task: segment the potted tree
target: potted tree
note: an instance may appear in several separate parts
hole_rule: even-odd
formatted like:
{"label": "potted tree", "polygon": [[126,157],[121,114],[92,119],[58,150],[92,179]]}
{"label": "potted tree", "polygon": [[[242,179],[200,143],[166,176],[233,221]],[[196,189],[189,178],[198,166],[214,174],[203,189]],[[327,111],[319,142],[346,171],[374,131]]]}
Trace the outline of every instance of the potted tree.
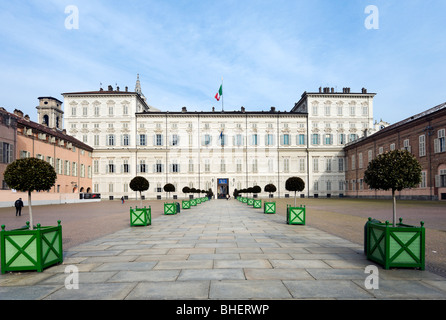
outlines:
{"label": "potted tree", "polygon": [[32,213],[32,191],[48,190],[55,184],[57,175],[53,167],[48,163],[42,160],[35,158],[25,158],[16,160],[8,165],[4,173],[4,179],[8,186],[11,188],[28,193],[28,204],[30,220],[24,228],[6,231],[4,225],[1,226],[0,236],[1,250],[1,270],[3,274],[7,271],[13,271],[34,270],[41,272],[45,268],[52,265],[63,262],[62,235],[62,227],[59,220],[57,226],[42,226],[39,224],[34,228]]}
{"label": "potted tree", "polygon": [[261,187],[257,185],[253,187],[253,193],[255,194],[254,198],[253,207],[256,208],[261,208],[261,199],[258,199],[257,197],[259,192],[260,194],[261,190]]}
{"label": "potted tree", "polygon": [[421,166],[417,159],[406,150],[394,150],[380,155],[370,162],[364,174],[364,180],[371,189],[392,191],[393,211],[393,223],[391,224],[387,221],[384,223],[374,221],[370,218],[366,225],[365,232],[365,245],[367,258],[383,265],[386,270],[392,267],[413,267],[425,270],[425,230],[423,221],[419,227],[403,224],[401,219],[396,224],[396,191],[417,186],[421,181]]}
{"label": "potted tree", "polygon": [[142,192],[148,190],[150,185],[148,180],[141,176],[135,176],[130,182],[129,186],[130,186],[131,190],[136,191],[134,192],[139,192],[140,196],[140,209],[136,206],[134,210],[131,206],[130,209],[130,226],[146,226],[151,224],[151,207],[148,208],[144,207],[143,209],[142,196]]}
{"label": "potted tree", "polygon": [[[190,209],[190,202],[187,198],[186,200],[182,200],[182,208],[185,209]],[[186,194],[190,193],[190,188],[188,186],[184,186],[186,187],[183,187],[182,191],[185,195]]]}
{"label": "potted tree", "polygon": [[[164,214],[168,215],[175,214],[179,212],[177,205],[175,202],[171,202],[173,203],[164,203]],[[173,184],[169,183],[168,183],[163,186],[164,191],[168,193],[168,199],[170,199],[170,192],[174,192],[175,191],[175,187]]]}
{"label": "potted tree", "polygon": [[[276,203],[273,201],[265,201],[264,204],[264,213],[273,214],[277,213],[276,212]],[[272,198],[272,193],[273,193],[277,190],[274,184],[268,184],[264,186],[264,191],[269,193],[269,198]]]}
{"label": "potted tree", "polygon": [[145,178],[141,176],[136,176],[131,180],[129,185],[132,191],[139,192],[140,196],[140,204],[142,208],[142,193],[143,191],[147,191],[149,188],[149,181]]}
{"label": "potted tree", "polygon": [[197,189],[195,188],[191,188],[190,191],[192,193],[190,201],[191,206],[196,206],[197,204],[197,200],[195,198],[194,194],[197,193]]}
{"label": "potted tree", "polygon": [[247,201],[247,205],[252,206],[253,206],[254,202],[254,200],[252,194],[254,190],[253,187],[249,187],[247,190],[247,191],[249,194],[248,200]]}
{"label": "potted tree", "polygon": [[294,207],[287,205],[287,224],[296,224],[305,225],[306,211],[305,206],[296,207],[296,192],[305,190],[305,182],[299,177],[291,177],[286,180],[285,186],[286,190],[290,191],[294,191],[295,195],[294,196]]}

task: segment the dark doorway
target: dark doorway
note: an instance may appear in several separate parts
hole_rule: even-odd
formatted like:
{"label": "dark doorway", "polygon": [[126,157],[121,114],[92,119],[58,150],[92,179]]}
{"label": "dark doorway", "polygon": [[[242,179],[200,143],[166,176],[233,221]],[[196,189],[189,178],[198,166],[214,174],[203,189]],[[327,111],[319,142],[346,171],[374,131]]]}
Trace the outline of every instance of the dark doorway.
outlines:
{"label": "dark doorway", "polygon": [[229,187],[228,180],[227,178],[221,179],[219,178],[217,181],[217,195],[218,199],[226,199],[227,194],[229,194]]}

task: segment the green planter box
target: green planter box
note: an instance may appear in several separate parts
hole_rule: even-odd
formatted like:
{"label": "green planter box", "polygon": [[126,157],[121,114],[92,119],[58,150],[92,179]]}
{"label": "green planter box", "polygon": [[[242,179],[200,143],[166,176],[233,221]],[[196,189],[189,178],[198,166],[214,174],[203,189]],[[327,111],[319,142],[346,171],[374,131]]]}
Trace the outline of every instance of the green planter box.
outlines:
{"label": "green planter box", "polygon": [[293,207],[289,205],[287,205],[287,224],[294,225],[305,225],[306,215],[306,210],[305,206],[301,205],[300,207]]}
{"label": "green planter box", "polygon": [[151,225],[151,207],[149,206],[148,210],[146,207],[142,208],[135,207],[133,210],[131,206],[130,208],[130,225],[133,226],[144,226]]}
{"label": "green planter box", "polygon": [[247,203],[248,201],[249,200],[245,197],[243,197],[242,200],[243,203]]}
{"label": "green planter box", "polygon": [[167,215],[175,215],[177,212],[177,207],[176,203],[164,203],[164,214]]}
{"label": "green planter box", "polygon": [[425,231],[424,224],[422,221],[420,227],[412,226],[403,224],[401,219],[395,227],[387,221],[384,223],[374,223],[369,217],[369,222],[366,226],[366,251],[367,259],[381,264],[385,269],[402,267],[413,268],[419,268],[425,271]]}
{"label": "green planter box", "polygon": [[34,270],[38,272],[42,272],[44,268],[63,262],[62,235],[62,227],[59,220],[57,226],[41,226],[39,223],[34,230],[29,230],[29,222],[27,222],[27,227],[6,231],[3,224],[0,233],[1,261],[1,273],[3,274],[9,271],[23,271]]}
{"label": "green planter box", "polygon": [[274,202],[264,202],[264,213],[269,214],[275,214],[276,212],[276,203]]}
{"label": "green planter box", "polygon": [[197,203],[196,199],[191,199],[190,202],[191,207],[192,206],[196,206],[197,204]]}
{"label": "green planter box", "polygon": [[247,203],[247,205],[252,206],[253,206],[254,202],[254,199],[250,198],[248,198]]}
{"label": "green planter box", "polygon": [[197,204],[201,204],[202,201],[201,198],[197,198],[196,201]]}
{"label": "green planter box", "polygon": [[259,199],[255,199],[253,205],[254,208],[261,208],[262,206],[262,201]]}
{"label": "green planter box", "polygon": [[189,209],[191,208],[191,204],[189,200],[182,200],[182,208],[185,209]]}
{"label": "green planter box", "polygon": [[240,195],[239,197],[238,195],[237,199],[240,203],[242,197]]}

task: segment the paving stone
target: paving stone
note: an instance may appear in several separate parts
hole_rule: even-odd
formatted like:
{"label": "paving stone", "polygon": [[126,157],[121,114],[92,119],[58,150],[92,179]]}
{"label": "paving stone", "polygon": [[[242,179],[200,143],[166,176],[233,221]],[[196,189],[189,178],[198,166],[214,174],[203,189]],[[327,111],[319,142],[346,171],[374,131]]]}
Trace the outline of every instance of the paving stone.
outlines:
{"label": "paving stone", "polygon": [[211,281],[209,296],[210,299],[285,299],[292,298],[288,290],[281,281],[265,280],[245,280],[241,281],[229,280],[224,280],[222,281]]}
{"label": "paving stone", "polygon": [[141,282],[134,288],[126,298],[129,300],[147,300],[151,299],[158,300],[173,300],[196,299],[208,299],[209,295],[209,281],[176,281],[174,282]]}

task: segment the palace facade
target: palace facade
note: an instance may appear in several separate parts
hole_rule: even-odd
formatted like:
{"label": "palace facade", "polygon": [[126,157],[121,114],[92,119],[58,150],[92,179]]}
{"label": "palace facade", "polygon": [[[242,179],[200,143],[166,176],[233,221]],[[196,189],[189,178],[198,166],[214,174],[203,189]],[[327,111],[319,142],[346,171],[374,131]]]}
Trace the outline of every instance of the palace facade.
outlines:
{"label": "palace facade", "polygon": [[[284,197],[290,193],[284,188],[288,177],[299,176],[305,181],[306,187],[300,197],[325,197],[346,195],[346,188],[344,147],[346,143],[374,133],[377,129],[373,121],[373,99],[375,94],[363,89],[359,92],[350,92],[350,88],[344,88],[342,92],[335,92],[333,88],[320,88],[318,92],[304,92],[300,99],[290,111],[281,112],[272,106],[269,110],[247,111],[242,107],[236,111],[213,111],[191,112],[185,107],[176,112],[161,111],[149,105],[142,93],[138,75],[135,91],[110,87],[106,90],[63,93],[65,108],[64,126],[68,133],[93,148],[93,192],[110,199],[120,197],[135,198],[137,194],[129,188],[130,179],[138,175],[146,177],[151,187],[144,194],[145,198],[163,199],[167,196],[162,187],[167,183],[172,183],[176,189],[175,196],[182,196],[182,188],[186,186],[202,190],[212,190],[217,197],[233,191],[258,185],[263,189],[266,184],[272,183],[278,188],[274,196]],[[267,196],[263,191],[259,196]]]}

